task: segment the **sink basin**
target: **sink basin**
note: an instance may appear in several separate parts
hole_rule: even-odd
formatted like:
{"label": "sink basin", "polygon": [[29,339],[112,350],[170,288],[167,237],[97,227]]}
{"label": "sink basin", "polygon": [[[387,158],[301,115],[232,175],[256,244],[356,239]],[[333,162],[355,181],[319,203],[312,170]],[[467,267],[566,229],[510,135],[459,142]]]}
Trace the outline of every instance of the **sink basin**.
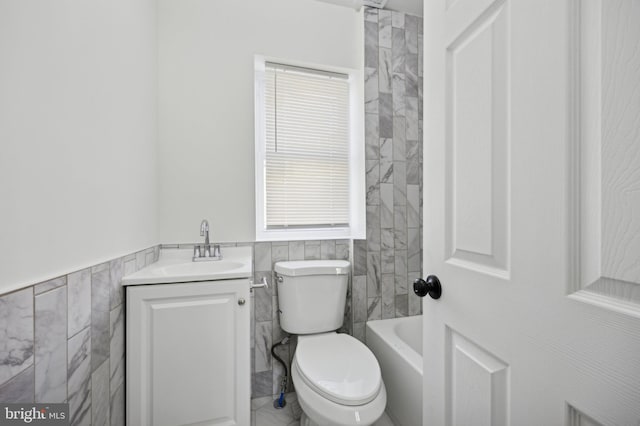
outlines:
{"label": "sink basin", "polygon": [[214,274],[231,271],[242,268],[244,264],[240,262],[235,262],[224,259],[219,261],[197,262],[192,262],[168,265],[158,269],[158,272],[167,275],[177,275],[181,276],[194,274],[198,275],[211,273]]}
{"label": "sink basin", "polygon": [[191,258],[193,253],[192,249],[161,249],[159,261],[148,266],[132,274],[123,277],[122,284],[126,286],[130,285],[206,281],[241,278],[250,278],[252,274],[252,252],[251,247],[222,247],[223,260],[193,262]]}

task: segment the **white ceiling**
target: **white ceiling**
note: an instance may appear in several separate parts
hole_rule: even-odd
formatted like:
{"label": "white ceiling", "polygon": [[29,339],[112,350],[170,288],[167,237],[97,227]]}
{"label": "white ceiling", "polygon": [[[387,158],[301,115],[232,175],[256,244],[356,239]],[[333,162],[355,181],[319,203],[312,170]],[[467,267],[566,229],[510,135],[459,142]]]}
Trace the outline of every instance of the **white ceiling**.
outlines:
{"label": "white ceiling", "polygon": [[[398,11],[414,15],[423,16],[423,0],[388,0],[384,8],[384,9]],[[317,0],[323,2],[358,9],[362,6],[362,0]]]}
{"label": "white ceiling", "polygon": [[388,9],[407,13],[420,16],[423,16],[423,0],[388,0],[388,1],[384,9]]}

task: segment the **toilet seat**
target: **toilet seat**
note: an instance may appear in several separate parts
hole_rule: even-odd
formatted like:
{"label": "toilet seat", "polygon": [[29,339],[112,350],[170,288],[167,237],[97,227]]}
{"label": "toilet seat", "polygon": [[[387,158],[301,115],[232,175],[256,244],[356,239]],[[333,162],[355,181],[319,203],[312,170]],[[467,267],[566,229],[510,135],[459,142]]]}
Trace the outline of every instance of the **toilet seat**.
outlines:
{"label": "toilet seat", "polygon": [[301,379],[310,388],[325,398],[338,404],[350,406],[357,406],[366,404],[376,398],[382,386],[382,380],[379,365],[374,355],[362,342],[346,334],[328,333],[319,335],[299,336],[294,361]]}
{"label": "toilet seat", "polygon": [[294,360],[292,363],[291,374],[297,396],[301,407],[308,418],[308,422],[304,423],[307,426],[366,426],[371,425],[381,417],[386,407],[387,396],[384,384],[382,382],[379,391],[376,397],[368,403],[361,405],[346,405],[337,403],[330,400],[319,393],[306,382],[303,378],[294,356]]}

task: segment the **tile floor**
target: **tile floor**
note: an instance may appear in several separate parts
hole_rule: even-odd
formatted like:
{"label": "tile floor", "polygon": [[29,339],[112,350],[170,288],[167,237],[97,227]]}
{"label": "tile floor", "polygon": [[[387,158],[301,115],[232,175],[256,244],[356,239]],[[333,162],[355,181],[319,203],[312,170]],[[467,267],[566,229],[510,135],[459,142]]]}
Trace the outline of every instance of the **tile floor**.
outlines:
{"label": "tile floor", "polygon": [[[255,398],[251,402],[251,426],[299,426],[299,421],[302,411],[295,393],[288,393],[285,398],[287,402],[286,406],[282,409],[277,410],[273,408],[273,402],[274,398],[270,397]],[[396,426],[385,412],[382,417],[372,426]]]}

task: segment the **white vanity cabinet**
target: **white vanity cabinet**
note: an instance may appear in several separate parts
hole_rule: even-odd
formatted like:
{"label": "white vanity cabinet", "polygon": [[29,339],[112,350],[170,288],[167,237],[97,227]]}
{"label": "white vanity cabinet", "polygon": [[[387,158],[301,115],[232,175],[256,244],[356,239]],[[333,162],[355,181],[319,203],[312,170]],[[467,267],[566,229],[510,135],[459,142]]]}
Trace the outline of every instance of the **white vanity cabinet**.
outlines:
{"label": "white vanity cabinet", "polygon": [[196,425],[235,425],[244,426],[250,424],[250,333],[249,278],[209,281],[127,286],[126,297],[127,419],[127,426],[151,425],[155,426]]}

